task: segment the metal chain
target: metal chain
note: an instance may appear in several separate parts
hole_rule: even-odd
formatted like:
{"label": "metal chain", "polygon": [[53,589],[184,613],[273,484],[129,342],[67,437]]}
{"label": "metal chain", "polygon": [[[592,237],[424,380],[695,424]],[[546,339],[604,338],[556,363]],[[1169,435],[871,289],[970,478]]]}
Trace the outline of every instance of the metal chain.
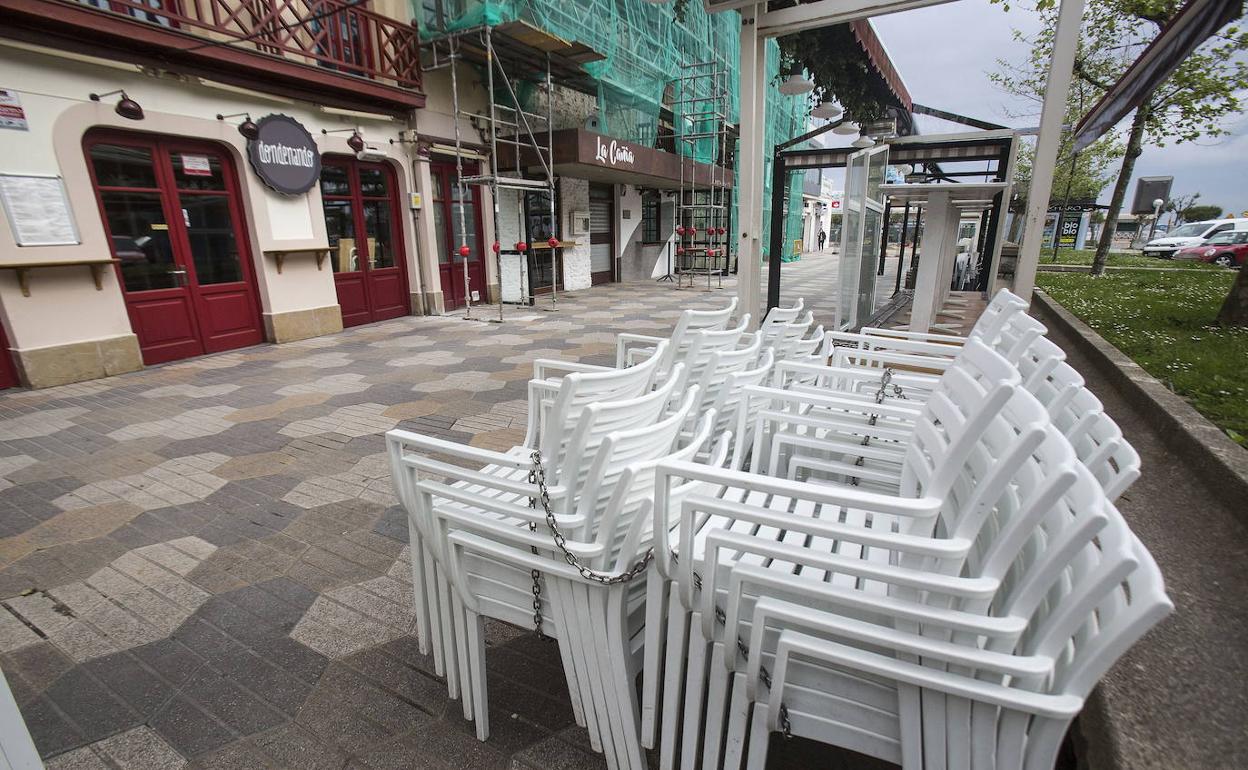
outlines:
{"label": "metal chain", "polygon": [[[558,527],[556,517],[551,507],[550,498],[546,482],[546,473],[539,450],[534,450],[531,455],[533,469],[530,473],[530,478],[538,488],[540,502],[545,513],[546,522],[551,532],[555,544],[568,564],[578,571],[584,579],[606,585],[613,585],[628,582],[644,573],[654,558],[653,546],[625,572],[612,575],[599,572],[582,564],[577,556],[568,549],[565,537]],[[531,528],[537,526],[531,523]]]}
{"label": "metal chain", "polygon": [[[907,399],[901,386],[891,382],[895,371],[890,367],[885,367],[881,375],[879,387],[874,396],[874,402],[881,405],[887,397]],[[877,423],[880,414],[873,413],[869,415],[868,426],[873,428]],[[867,447],[870,443],[872,437],[868,434],[864,434],[861,445]],[[850,477],[849,482],[851,486],[859,486],[861,480],[857,477]],[[861,456],[853,464],[858,467],[863,467],[865,463],[865,457]],[[891,384],[891,394],[888,390]]]}
{"label": "metal chain", "polygon": [[[547,638],[543,631],[543,616],[541,610],[541,571],[535,568],[531,572],[534,616],[533,617],[535,633],[539,640]],[[528,479],[530,484],[534,484],[536,480],[536,471],[530,469]],[[536,499],[530,496],[528,505],[532,509],[536,509]],[[536,532],[537,526],[535,522],[529,522],[530,532]],[[539,549],[535,546],[531,546],[531,552],[539,555]]]}

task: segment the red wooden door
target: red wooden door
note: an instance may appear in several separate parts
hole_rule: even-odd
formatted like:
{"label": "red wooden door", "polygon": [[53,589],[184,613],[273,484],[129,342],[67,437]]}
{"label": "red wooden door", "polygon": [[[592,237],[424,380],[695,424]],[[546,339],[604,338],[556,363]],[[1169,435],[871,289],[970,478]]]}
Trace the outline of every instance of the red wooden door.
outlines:
{"label": "red wooden door", "polygon": [[[432,163],[431,170],[433,200],[429,203],[438,247],[440,280],[446,309],[453,309],[465,305],[471,292],[477,292],[478,298],[474,302],[485,301],[484,243],[481,208],[476,185],[465,185],[461,199],[456,181],[456,168],[454,163]],[[464,164],[464,175],[476,174],[475,164]],[[471,251],[466,259],[459,255],[459,248],[466,244]],[[468,286],[465,288],[465,263],[467,267]],[[462,229],[460,223],[461,212],[464,224]]]}
{"label": "red wooden door", "polygon": [[384,164],[366,163],[344,158],[325,158],[322,165],[321,190],[331,253],[330,257],[345,327],[407,315],[410,305],[397,199],[397,188],[392,170]]}
{"label": "red wooden door", "polygon": [[93,181],[125,298],[132,327],[138,337],[145,364],[153,364],[255,344],[264,340],[253,269],[243,224],[237,177],[228,156],[214,145],[178,139],[103,132],[89,134],[86,143]]}

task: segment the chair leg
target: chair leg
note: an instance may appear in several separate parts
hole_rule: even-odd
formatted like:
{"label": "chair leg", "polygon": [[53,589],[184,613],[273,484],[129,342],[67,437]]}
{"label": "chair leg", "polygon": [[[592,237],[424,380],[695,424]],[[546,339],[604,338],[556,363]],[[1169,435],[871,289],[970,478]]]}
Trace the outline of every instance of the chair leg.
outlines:
{"label": "chair leg", "polygon": [[435,565],[437,591],[439,595],[439,623],[441,631],[448,697],[454,700],[460,698],[460,692],[457,662],[457,655],[455,651],[453,613],[451,606],[451,596],[454,591],[442,565]]}
{"label": "chair leg", "polygon": [[[598,662],[597,640],[592,628],[583,628],[581,654],[584,660],[583,668],[587,674],[586,682],[592,699],[592,705],[602,746],[602,751],[609,768],[616,768],[618,764],[600,672],[601,668]],[[587,586],[579,584],[569,584],[570,592],[575,598],[576,614],[581,618],[591,618]]]}
{"label": "chair leg", "polygon": [[708,673],[708,690],[705,711],[705,736],[703,742],[703,768],[718,768],[720,764],[720,751],[723,737],[724,715],[727,704],[727,692],[730,675],[723,660],[727,649],[722,641],[712,644],[711,662]]}
{"label": "chair leg", "polygon": [[605,595],[606,622],[604,626],[607,638],[606,650],[611,667],[610,671],[614,684],[619,722],[622,729],[620,738],[630,767],[645,770],[646,761],[641,743],[639,706],[635,684],[636,678],[630,650],[630,637],[626,627],[627,619],[627,587],[622,585],[608,588],[604,591],[599,589],[596,593]]}
{"label": "chair leg", "polygon": [[749,751],[747,765],[747,770],[764,770],[769,746],[770,732],[767,727],[767,704],[759,703],[755,705],[749,739]]}
{"label": "chair leg", "polygon": [[583,698],[576,668],[575,658],[570,654],[571,638],[571,628],[575,623],[574,619],[569,619],[566,614],[564,597],[560,592],[560,581],[553,581],[549,589],[548,600],[551,615],[558,629],[556,633],[557,644],[566,678],[576,724],[583,728],[587,727]]}
{"label": "chair leg", "polygon": [[446,664],[439,607],[440,603],[440,594],[436,563],[428,549],[422,545],[423,556],[424,578],[423,583],[426,590],[426,602],[430,618],[429,634],[434,662],[435,674],[442,677],[446,677]]}
{"label": "chair leg", "polygon": [[452,586],[452,614],[459,679],[461,686],[461,706],[465,720],[473,719],[473,690],[475,683],[470,673],[469,651],[467,646],[468,636],[466,627],[468,620],[465,616],[465,609],[461,598],[457,591]]}
{"label": "chair leg", "polygon": [[485,666],[484,619],[475,613],[466,616],[466,646],[469,669],[468,680],[471,686],[476,736],[479,741],[487,741],[489,734],[489,724],[487,690]]}
{"label": "chair leg", "polygon": [[658,707],[664,673],[663,661],[666,636],[667,600],[667,582],[654,569],[647,576],[644,662],[643,667],[643,689],[641,705],[641,738],[643,746],[649,749],[655,748],[658,735]]}
{"label": "chair leg", "polygon": [[745,673],[735,672],[732,678],[731,698],[722,767],[726,770],[736,770],[741,767],[750,723],[750,702],[747,695],[746,678]]}
{"label": "chair leg", "polygon": [[700,756],[700,743],[706,680],[706,668],[708,649],[708,641],[703,637],[702,630],[701,612],[693,612],[690,616],[690,623],[681,744],[681,770],[696,770]]}
{"label": "chair leg", "polygon": [[546,588],[553,602],[558,601],[564,619],[565,638],[560,640],[561,655],[566,642],[566,651],[575,672],[577,687],[576,695],[579,699],[592,750],[605,754],[598,720],[599,712],[594,703],[594,691],[596,686],[588,665],[589,658],[585,652],[589,645],[585,638],[582,617],[578,615],[577,587],[564,580],[546,580]]}
{"label": "chair leg", "polygon": [[410,568],[413,590],[413,600],[417,633],[418,648],[421,655],[428,656],[431,650],[431,632],[428,603],[424,578],[424,548],[417,528],[409,515],[409,554]]}
{"label": "chair leg", "polygon": [[660,749],[660,770],[674,770],[680,738],[680,716],[683,703],[684,666],[687,652],[687,636],[689,628],[689,616],[676,594],[678,587],[673,582],[669,602],[668,630],[665,657]]}

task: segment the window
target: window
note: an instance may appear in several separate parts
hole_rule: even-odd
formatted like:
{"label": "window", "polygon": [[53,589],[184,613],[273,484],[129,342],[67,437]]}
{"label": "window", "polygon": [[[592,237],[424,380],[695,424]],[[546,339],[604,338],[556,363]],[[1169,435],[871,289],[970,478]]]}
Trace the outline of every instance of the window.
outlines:
{"label": "window", "polygon": [[661,194],[655,191],[645,193],[642,198],[641,221],[641,243],[659,243],[667,239],[661,237]]}

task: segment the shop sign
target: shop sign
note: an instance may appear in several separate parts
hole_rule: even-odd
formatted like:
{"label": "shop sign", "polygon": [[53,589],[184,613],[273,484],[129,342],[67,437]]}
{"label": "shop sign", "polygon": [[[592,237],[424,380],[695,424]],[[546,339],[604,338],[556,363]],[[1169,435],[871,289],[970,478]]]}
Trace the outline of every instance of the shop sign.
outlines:
{"label": "shop sign", "polygon": [[248,157],[253,170],[267,186],[280,193],[288,195],[302,194],[313,187],[318,181],[321,168],[320,153],[311,135],[303,125],[289,116],[278,114],[270,114],[257,121],[257,138],[248,141]]}
{"label": "shop sign", "polygon": [[604,142],[602,136],[595,135],[596,146],[595,151],[595,160],[601,164],[614,166],[618,164],[633,166],[635,162],[634,152],[626,144],[612,138],[609,142]]}

